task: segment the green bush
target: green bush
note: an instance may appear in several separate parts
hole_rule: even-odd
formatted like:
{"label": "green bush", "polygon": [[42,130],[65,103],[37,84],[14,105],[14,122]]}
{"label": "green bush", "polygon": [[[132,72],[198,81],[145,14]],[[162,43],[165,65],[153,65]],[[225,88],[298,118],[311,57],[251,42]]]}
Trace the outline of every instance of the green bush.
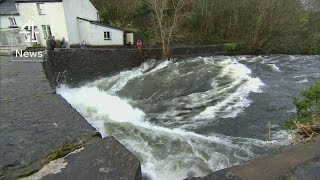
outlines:
{"label": "green bush", "polygon": [[41,51],[45,50],[45,47],[41,46],[41,44],[33,44],[32,47],[28,47],[27,46],[26,51],[34,52],[32,51]]}
{"label": "green bush", "polygon": [[61,44],[62,40],[56,40],[56,48],[61,48]]}
{"label": "green bush", "polygon": [[312,39],[309,49],[309,53],[312,54],[320,54],[320,36],[318,37],[313,37],[313,41]]}
{"label": "green bush", "polygon": [[230,53],[237,52],[239,50],[239,46],[238,43],[228,43],[224,44],[224,50],[227,52],[232,52]]}
{"label": "green bush", "polygon": [[299,119],[305,119],[312,118],[312,116],[320,114],[320,81],[310,87],[306,90],[301,93],[301,96],[303,97],[298,98],[294,98],[294,105],[296,106],[297,110],[297,115]]}
{"label": "green bush", "polygon": [[289,130],[295,129],[297,128],[295,122],[297,122],[303,124],[309,124],[313,120],[315,116],[318,117],[320,116],[320,81],[310,87],[306,90],[300,93],[301,97],[297,98],[296,96],[294,99],[294,105],[296,106],[297,112],[296,116],[290,120],[286,121],[283,125],[283,128]]}
{"label": "green bush", "polygon": [[33,43],[32,48],[38,48],[42,47],[41,44],[34,44]]}

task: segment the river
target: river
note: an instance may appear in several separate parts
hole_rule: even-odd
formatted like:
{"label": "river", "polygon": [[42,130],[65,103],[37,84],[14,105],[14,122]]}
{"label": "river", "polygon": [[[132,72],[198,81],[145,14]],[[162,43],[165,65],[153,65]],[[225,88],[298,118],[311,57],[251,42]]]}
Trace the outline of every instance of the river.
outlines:
{"label": "river", "polygon": [[[280,147],[289,143],[292,137],[290,133],[282,130],[281,125],[296,113],[292,97],[297,96],[300,91],[306,88],[320,79],[320,56],[301,56],[274,55],[270,56],[237,56],[233,57],[221,56],[191,58],[182,60],[160,61],[151,60],[134,69],[126,71],[94,81],[78,88],[70,88],[65,85],[60,85],[56,92],[63,97],[97,129],[104,137],[110,135],[114,136],[141,160],[143,175],[151,179],[181,179],[190,176],[203,176],[213,171],[236,165],[261,155],[275,152]],[[271,139],[268,138],[268,123],[271,127]]]}

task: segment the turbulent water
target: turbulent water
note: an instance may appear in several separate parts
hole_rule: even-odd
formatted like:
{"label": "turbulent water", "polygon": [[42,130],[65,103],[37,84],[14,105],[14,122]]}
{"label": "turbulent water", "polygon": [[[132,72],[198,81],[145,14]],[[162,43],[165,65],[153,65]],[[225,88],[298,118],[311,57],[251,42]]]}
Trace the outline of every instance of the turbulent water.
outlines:
{"label": "turbulent water", "polygon": [[[133,70],[121,72],[115,75],[97,80],[82,87],[72,89],[62,85],[56,91],[61,95],[75,108],[104,136],[113,135],[140,159],[144,176],[154,179],[179,179],[191,176],[202,176],[217,170],[238,164],[263,154],[271,153],[280,146],[289,142],[291,135],[281,130],[280,125],[292,115],[295,111],[291,98],[320,78],[320,56],[295,56],[273,55],[275,56],[257,57],[244,56],[232,57],[221,56],[195,58],[176,61],[150,61]],[[268,130],[267,125],[270,121],[272,130],[272,139],[267,141]]]}

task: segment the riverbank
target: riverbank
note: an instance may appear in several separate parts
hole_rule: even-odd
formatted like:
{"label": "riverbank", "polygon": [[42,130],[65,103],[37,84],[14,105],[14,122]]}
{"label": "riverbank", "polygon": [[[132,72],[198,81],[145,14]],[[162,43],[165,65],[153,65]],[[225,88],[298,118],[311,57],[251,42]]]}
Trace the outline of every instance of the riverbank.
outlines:
{"label": "riverbank", "polygon": [[[107,177],[134,179],[141,177],[140,161],[114,139],[110,138],[101,139],[92,126],[74,109],[59,95],[56,94],[49,84],[42,67],[41,59],[23,59],[15,62],[11,61],[11,57],[1,57],[1,84],[0,88],[1,106],[0,111],[1,115],[0,122],[0,179],[15,179],[19,177],[27,177],[37,172],[52,160],[58,159],[67,154],[84,146],[84,150],[65,159],[59,159],[64,163],[65,171],[69,174],[63,177],[79,177],[79,179],[87,179]],[[94,166],[91,161],[100,160]],[[51,179],[58,178],[50,174]],[[77,162],[81,162],[81,166],[77,165]],[[43,172],[42,176],[49,175]],[[117,156],[122,156],[125,158],[117,158]]]}
{"label": "riverbank", "polygon": [[193,178],[188,178],[191,180],[258,180],[276,180],[280,179],[301,180],[318,180],[320,176],[320,153],[319,149],[320,147],[320,137],[313,142],[308,144],[302,144],[293,146],[289,146],[281,153],[273,155],[263,156],[240,165],[212,173],[205,177]]}

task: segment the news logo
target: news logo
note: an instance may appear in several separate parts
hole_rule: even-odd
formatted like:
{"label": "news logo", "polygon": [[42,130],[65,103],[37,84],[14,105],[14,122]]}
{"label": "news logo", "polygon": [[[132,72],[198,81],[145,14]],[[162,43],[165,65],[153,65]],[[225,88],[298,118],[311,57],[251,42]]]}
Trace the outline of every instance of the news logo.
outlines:
{"label": "news logo", "polygon": [[21,34],[25,34],[25,42],[28,43],[38,42],[36,37],[39,32],[39,31],[36,30],[34,21],[32,18],[31,20],[29,19],[27,23],[23,26],[20,28],[20,32],[19,33]]}

